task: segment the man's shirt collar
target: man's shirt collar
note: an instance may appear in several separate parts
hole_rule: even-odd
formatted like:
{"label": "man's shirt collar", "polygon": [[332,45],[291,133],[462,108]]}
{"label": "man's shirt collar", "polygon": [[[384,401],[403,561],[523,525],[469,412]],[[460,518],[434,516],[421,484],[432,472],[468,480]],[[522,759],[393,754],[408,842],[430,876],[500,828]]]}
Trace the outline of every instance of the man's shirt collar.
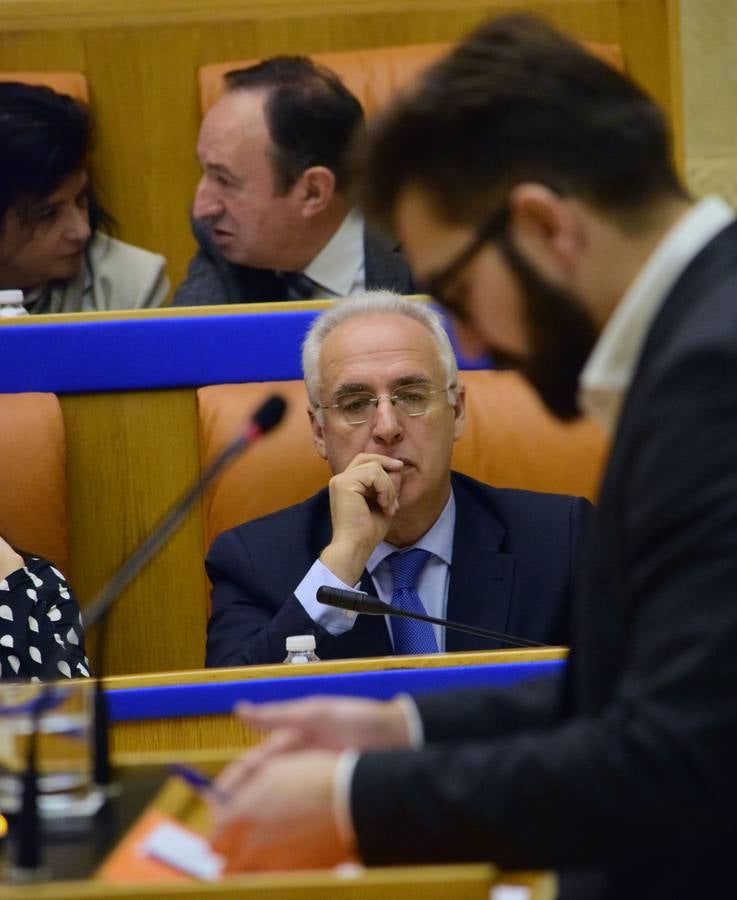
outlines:
{"label": "man's shirt collar", "polygon": [[641,351],[652,322],[678,279],[695,256],[724,228],[734,219],[734,211],[718,197],[709,197],[697,203],[669,230],[638,274],[609,319],[586,364],[579,382],[579,402],[583,411],[597,419],[611,435],[616,430],[623,399],[632,382]]}
{"label": "man's shirt collar", "polygon": [[328,290],[332,296],[345,297],[353,291],[365,287],[364,232],[364,219],[360,212],[354,208],[347,215],[336,232],[320,252],[303,271],[311,279],[320,287]]}
{"label": "man's shirt collar", "polygon": [[[450,566],[452,561],[453,540],[455,528],[456,508],[452,488],[449,498],[439,517],[431,527],[412,547],[425,549],[443,561],[446,565]],[[391,554],[400,549],[383,540],[375,549],[367,561],[366,570],[372,575],[378,566]],[[403,550],[411,548],[400,548]]]}

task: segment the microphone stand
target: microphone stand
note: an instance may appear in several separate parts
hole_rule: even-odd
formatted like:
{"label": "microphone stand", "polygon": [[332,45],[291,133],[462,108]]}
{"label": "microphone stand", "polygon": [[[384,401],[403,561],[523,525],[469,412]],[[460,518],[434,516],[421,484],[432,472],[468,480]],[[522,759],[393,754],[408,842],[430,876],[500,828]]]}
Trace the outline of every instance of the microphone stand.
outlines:
{"label": "microphone stand", "polygon": [[[246,429],[224,448],[207,468],[174,505],[106,583],[83,612],[85,629],[100,621],[98,640],[98,671],[102,673],[107,633],[107,613],[118,597],[178,528],[194,503],[228,464],[252,443],[275,427],[281,420],[286,409],[284,398],[273,394],[254,414]],[[94,717],[93,738],[93,778],[96,785],[109,795],[111,791],[111,773],[109,747],[109,709],[101,673],[96,679],[93,706]]]}
{"label": "microphone stand", "polygon": [[527,639],[475,626],[468,625],[396,608],[383,602],[378,598],[361,592],[322,586],[317,591],[317,600],[322,604],[370,615],[382,615],[408,618],[495,640],[517,646],[543,648],[549,645]]}
{"label": "microphone stand", "polygon": [[41,714],[47,704],[50,689],[46,686],[30,704],[31,724],[26,755],[26,762],[22,780],[21,803],[17,821],[15,861],[10,871],[11,880],[18,883],[31,883],[43,880],[47,875],[47,870],[43,863],[43,844],[41,832],[38,799],[38,742],[39,722]]}

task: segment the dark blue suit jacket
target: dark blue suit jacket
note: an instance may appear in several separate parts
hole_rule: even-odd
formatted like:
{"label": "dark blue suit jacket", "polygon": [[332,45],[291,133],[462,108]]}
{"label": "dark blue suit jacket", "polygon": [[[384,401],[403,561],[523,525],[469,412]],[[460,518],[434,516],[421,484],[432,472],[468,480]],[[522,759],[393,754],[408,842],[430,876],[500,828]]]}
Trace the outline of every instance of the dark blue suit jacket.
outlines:
{"label": "dark blue suit jacket", "polygon": [[[456,524],[447,609],[448,619],[551,644],[567,644],[569,636],[569,604],[578,548],[591,507],[586,500],[558,495],[496,489],[455,472],[451,478],[456,504]],[[390,655],[393,651],[384,617],[360,615],[351,630],[335,638],[309,618],[293,592],[332,536],[327,488],[305,502],[224,532],[214,542],[205,563],[212,584],[212,615],[208,627],[206,665],[215,666],[274,663],[284,660],[286,636],[315,632],[318,657],[325,659]],[[450,630],[445,638],[447,651],[492,649],[508,645]],[[365,571],[361,586],[367,593],[376,594],[371,577]]]}

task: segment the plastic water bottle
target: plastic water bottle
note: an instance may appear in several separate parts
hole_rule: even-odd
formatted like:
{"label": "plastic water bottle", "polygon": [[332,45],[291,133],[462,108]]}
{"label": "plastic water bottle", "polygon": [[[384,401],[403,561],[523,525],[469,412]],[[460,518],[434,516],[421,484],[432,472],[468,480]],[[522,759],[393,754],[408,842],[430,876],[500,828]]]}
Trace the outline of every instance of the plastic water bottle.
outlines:
{"label": "plastic water bottle", "polygon": [[320,660],[315,653],[316,643],[315,636],[311,634],[286,637],[286,643],[287,656],[284,661],[286,663],[306,663]]}
{"label": "plastic water bottle", "polygon": [[0,290],[0,318],[8,318],[22,316],[27,316],[28,312],[23,305],[24,296],[22,290]]}

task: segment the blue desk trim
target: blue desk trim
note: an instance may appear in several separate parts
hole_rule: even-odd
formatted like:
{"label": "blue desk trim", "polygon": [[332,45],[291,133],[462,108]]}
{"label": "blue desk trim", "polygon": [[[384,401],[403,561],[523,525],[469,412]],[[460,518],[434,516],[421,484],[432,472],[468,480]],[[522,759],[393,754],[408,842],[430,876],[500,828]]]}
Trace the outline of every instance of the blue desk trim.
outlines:
{"label": "blue desk trim", "polygon": [[317,676],[303,676],[190,685],[176,685],[112,690],[108,693],[111,719],[118,722],[166,717],[200,716],[228,713],[239,699],[260,702],[294,699],[316,694],[353,695],[378,699],[388,699],[400,692],[419,694],[440,690],[484,686],[504,686],[535,677],[547,676],[561,671],[565,663],[559,660],[542,662],[363,672]]}
{"label": "blue desk trim", "polygon": [[[303,337],[319,310],[155,317],[74,322],[14,324],[0,329],[0,394],[33,391],[67,393],[195,387],[213,384],[288,380],[301,379],[300,351]],[[488,360],[458,361],[462,368],[488,368]]]}
{"label": "blue desk trim", "polygon": [[14,325],[0,332],[3,362],[0,372],[0,392],[45,391],[59,393],[187,387],[221,383],[301,379],[298,349],[316,311],[118,320],[93,322]]}

